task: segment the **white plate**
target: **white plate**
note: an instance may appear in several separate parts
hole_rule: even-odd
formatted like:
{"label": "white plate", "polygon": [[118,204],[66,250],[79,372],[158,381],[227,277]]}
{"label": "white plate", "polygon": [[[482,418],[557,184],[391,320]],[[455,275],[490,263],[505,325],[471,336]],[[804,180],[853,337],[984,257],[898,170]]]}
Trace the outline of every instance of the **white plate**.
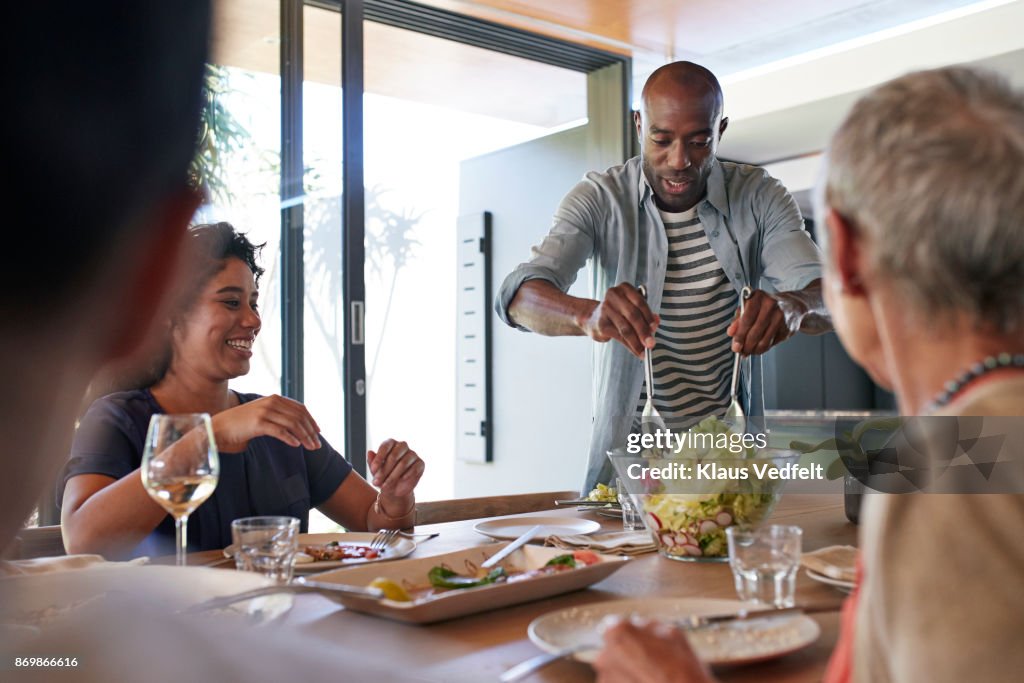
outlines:
{"label": "white plate", "polygon": [[[442,592],[410,602],[366,599],[355,595],[338,596],[347,609],[408,623],[425,624],[482,612],[492,612],[502,607],[545,598],[581,589],[602,580],[630,562],[629,558],[598,553],[599,563],[569,571],[563,571],[512,582],[501,582],[473,588]],[[364,586],[379,577],[387,578],[410,590],[429,586],[428,573],[432,567],[442,565],[464,574],[476,574],[482,562],[507,545],[502,541],[436,556],[402,560],[384,565],[344,568],[317,575],[317,581]],[[535,569],[543,566],[551,559],[571,551],[556,548],[527,545],[515,551],[499,564],[509,572]]]}
{"label": "white plate", "polygon": [[[383,551],[379,557],[371,559],[356,558],[332,561],[315,561],[309,556],[301,552],[304,545],[322,545],[335,541],[346,544],[368,547],[375,536],[376,532],[348,532],[338,533],[298,534],[298,553],[294,566],[294,573],[313,573],[341,567],[391,560],[406,557],[416,549],[417,544],[409,538],[399,535]],[[235,546],[231,545],[223,550],[224,557],[233,558]]]}
{"label": "white plate", "polygon": [[[316,572],[340,567],[386,561],[406,557],[416,549],[417,545],[413,540],[399,535],[382,552],[378,558],[370,559],[357,558],[333,561],[315,561],[302,563],[296,562],[294,567],[295,573],[303,573]],[[304,545],[320,545],[335,541],[349,545],[368,546],[377,533],[371,532],[350,532],[340,533],[299,534],[298,543],[300,551]]]}
{"label": "white plate", "polygon": [[809,568],[805,568],[806,575],[813,580],[835,587],[846,593],[850,593],[855,586],[854,582],[846,581],[840,579],[836,579],[812,570]]}
{"label": "white plate", "polygon": [[[271,580],[259,574],[197,567],[151,566],[134,566],[118,564],[57,572],[21,575],[0,578],[0,592],[4,593],[0,606],[0,623],[45,629],[76,617],[80,612],[106,600],[130,600],[155,606],[159,610],[175,612],[212,598],[235,594],[272,584]],[[292,606],[292,595],[278,594],[234,604],[218,612],[246,615],[257,622],[269,622],[283,615]]]}
{"label": "white plate", "polygon": [[512,540],[517,538],[534,526],[539,525],[544,526],[532,537],[536,541],[554,535],[569,535],[590,534],[600,529],[601,525],[597,521],[557,516],[542,517],[532,516],[519,516],[493,519],[477,523],[474,527],[475,531],[492,538]]}
{"label": "white plate", "polygon": [[[596,603],[563,609],[535,619],[529,626],[529,637],[540,649],[553,653],[569,647],[594,645],[594,649],[585,649],[575,655],[580,661],[593,662],[601,643],[600,624],[607,616],[633,616],[670,621],[697,615],[731,614],[750,607],[749,603],[731,600],[682,598],[678,599],[650,598]],[[689,632],[688,637],[698,656],[709,665],[746,664],[780,657],[803,648],[815,642],[820,634],[820,628],[814,620],[805,615],[797,614],[763,619],[743,620]]]}

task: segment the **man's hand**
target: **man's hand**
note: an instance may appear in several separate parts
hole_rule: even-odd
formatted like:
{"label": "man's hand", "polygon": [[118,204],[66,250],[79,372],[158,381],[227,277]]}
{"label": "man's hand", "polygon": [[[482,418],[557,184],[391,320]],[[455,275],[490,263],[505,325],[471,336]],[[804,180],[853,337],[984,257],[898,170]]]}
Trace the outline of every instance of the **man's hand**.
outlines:
{"label": "man's hand", "polygon": [[580,317],[577,322],[586,335],[599,342],[614,340],[621,342],[634,355],[642,358],[645,348],[653,348],[655,344],[654,334],[661,319],[651,311],[644,298],[635,287],[627,283],[622,283],[607,290],[604,300],[595,304],[588,314]]}
{"label": "man's hand", "polygon": [[646,683],[654,680],[663,683],[709,683],[714,680],[706,668],[694,654],[684,634],[679,629],[656,622],[633,622],[624,619],[604,632],[604,646],[594,663],[598,683]]}
{"label": "man's hand", "polygon": [[831,320],[822,300],[821,280],[816,280],[802,290],[770,294],[762,290],[755,290],[745,304],[743,315],[736,318],[726,331],[733,339],[732,350],[746,356],[763,354],[773,346],[786,340],[799,331],[811,334],[819,334],[831,330]]}
{"label": "man's hand", "polygon": [[318,437],[319,427],[304,405],[291,399],[277,395],[270,395],[215,414],[211,420],[217,447],[222,452],[234,453],[244,450],[251,439],[260,436],[272,436],[293,447],[303,446],[308,450],[316,450],[322,447]]}

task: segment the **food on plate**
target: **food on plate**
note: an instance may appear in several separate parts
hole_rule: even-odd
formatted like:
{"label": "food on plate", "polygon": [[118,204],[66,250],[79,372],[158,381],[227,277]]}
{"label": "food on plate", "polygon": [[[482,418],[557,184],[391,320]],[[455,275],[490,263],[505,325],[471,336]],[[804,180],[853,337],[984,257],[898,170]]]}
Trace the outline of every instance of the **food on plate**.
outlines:
{"label": "food on plate", "polygon": [[441,566],[435,566],[428,573],[428,579],[434,588],[461,589],[475,587],[494,583],[507,578],[504,568],[499,566],[482,576],[464,576],[447,567]]}
{"label": "food on plate", "polygon": [[387,599],[400,602],[409,602],[413,599],[404,588],[393,580],[383,577],[378,577],[369,584],[370,587],[380,589]]}
{"label": "food on plate", "polygon": [[501,566],[485,571],[470,565],[468,573],[462,574],[445,565],[433,566],[427,573],[428,586],[420,586],[402,585],[390,579],[379,577],[368,585],[382,590],[388,599],[400,602],[408,602],[431,597],[448,591],[479,587],[499,583],[512,583],[597,564],[601,561],[597,554],[588,550],[579,550],[554,557],[541,567],[527,570],[517,570],[507,569]]}
{"label": "food on plate", "polygon": [[315,561],[336,561],[352,559],[375,559],[381,556],[381,551],[371,548],[367,545],[344,543],[334,541],[324,544],[312,544],[301,546],[300,551],[309,556]]}
{"label": "food on plate", "polygon": [[616,489],[601,483],[598,483],[594,489],[587,495],[586,499],[592,501],[612,503],[616,503],[618,502]]}

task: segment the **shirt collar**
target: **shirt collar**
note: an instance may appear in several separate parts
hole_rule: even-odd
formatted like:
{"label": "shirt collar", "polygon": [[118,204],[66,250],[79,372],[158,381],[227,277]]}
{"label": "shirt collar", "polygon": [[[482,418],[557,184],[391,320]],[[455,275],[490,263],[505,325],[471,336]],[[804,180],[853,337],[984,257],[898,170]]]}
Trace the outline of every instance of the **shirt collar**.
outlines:
{"label": "shirt collar", "polygon": [[726,189],[725,177],[721,164],[717,158],[713,162],[712,168],[709,174],[706,191],[706,200],[720,213],[727,219],[730,218],[729,204]]}
{"label": "shirt collar", "polygon": [[[730,215],[728,199],[726,191],[724,172],[717,158],[713,162],[711,171],[708,178],[705,199],[711,206],[728,219]],[[642,167],[641,163],[638,186],[639,205],[643,206],[649,196],[653,193]]]}

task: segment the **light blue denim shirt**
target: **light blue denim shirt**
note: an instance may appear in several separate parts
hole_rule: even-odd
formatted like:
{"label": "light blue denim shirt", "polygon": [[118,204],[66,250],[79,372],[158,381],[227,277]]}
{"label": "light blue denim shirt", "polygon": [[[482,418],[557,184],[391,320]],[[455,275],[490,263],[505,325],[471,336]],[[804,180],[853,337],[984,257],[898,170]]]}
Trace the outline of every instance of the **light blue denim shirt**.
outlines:
{"label": "light blue denim shirt", "polygon": [[[520,285],[529,279],[544,279],[566,292],[584,265],[591,260],[592,294],[601,300],[608,288],[623,282],[646,284],[651,309],[660,311],[668,251],[666,232],[638,156],[603,173],[591,172],[567,194],[556,211],[550,233],[532,251],[532,257],[506,277],[496,297],[495,308],[502,321],[518,328],[508,317],[508,307]],[[705,198],[698,203],[698,215],[718,261],[737,292],[745,285],[775,291],[799,290],[821,276],[820,253],[804,228],[799,208],[782,184],[757,167],[716,160],[709,175]],[[624,446],[635,414],[643,377],[642,363],[620,343],[595,344],[592,396],[594,418],[584,492],[614,477],[606,453],[612,448]],[[742,364],[742,399],[748,415],[763,415],[763,396],[760,357]]]}

